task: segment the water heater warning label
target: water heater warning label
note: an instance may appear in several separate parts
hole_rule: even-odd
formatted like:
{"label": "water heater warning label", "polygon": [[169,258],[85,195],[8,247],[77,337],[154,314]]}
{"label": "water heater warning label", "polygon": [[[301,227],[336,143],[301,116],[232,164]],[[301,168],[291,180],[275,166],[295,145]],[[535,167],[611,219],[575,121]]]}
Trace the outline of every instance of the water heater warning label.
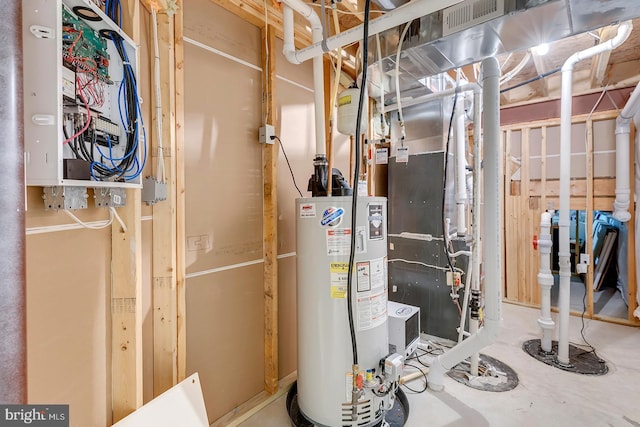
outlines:
{"label": "water heater warning label", "polygon": [[384,323],[387,318],[387,293],[383,286],[377,290],[366,293],[369,295],[358,295],[357,302],[357,309],[358,331],[362,331],[374,328]]}
{"label": "water heater warning label", "polygon": [[338,299],[344,299],[346,295],[347,288],[348,272],[348,262],[337,262],[335,263],[330,263],[330,286],[331,298]]}
{"label": "water heater warning label", "polygon": [[351,229],[326,229],[327,256],[334,256],[349,255],[350,251],[351,241]]}

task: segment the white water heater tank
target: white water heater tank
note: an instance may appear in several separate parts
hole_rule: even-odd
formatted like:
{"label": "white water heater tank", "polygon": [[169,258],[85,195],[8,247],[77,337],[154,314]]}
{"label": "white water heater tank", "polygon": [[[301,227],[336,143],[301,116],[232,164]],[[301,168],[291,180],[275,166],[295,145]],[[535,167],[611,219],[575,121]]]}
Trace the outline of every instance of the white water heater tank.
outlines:
{"label": "white water heater tank", "polygon": [[318,426],[338,427],[373,426],[382,421],[382,399],[366,387],[358,403],[357,419],[352,419],[351,393],[352,387],[352,349],[347,311],[347,279],[351,232],[355,233],[356,238],[352,296],[354,321],[360,370],[363,376],[368,370],[375,371],[388,352],[387,297],[387,242],[386,231],[387,199],[378,197],[358,197],[356,230],[351,229],[351,209],[352,197],[297,198],[297,300],[298,340],[298,404],[303,415]]}
{"label": "white water heater tank", "polygon": [[[358,113],[359,98],[360,94],[360,89],[356,87],[347,89],[338,94],[337,103],[337,130],[342,134],[355,136]],[[367,131],[368,111],[368,106],[369,100],[366,88],[362,111],[360,133],[362,134]]]}

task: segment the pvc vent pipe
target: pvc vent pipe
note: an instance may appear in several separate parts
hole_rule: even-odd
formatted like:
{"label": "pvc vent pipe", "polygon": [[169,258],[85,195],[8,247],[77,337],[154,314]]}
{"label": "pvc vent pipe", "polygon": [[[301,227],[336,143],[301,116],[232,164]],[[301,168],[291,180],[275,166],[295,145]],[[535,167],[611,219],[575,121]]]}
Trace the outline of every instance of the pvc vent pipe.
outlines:
{"label": "pvc vent pipe", "polygon": [[[309,21],[312,32],[312,39],[314,43],[321,42],[323,38],[321,21],[316,12],[307,4],[300,0],[284,0],[283,17],[283,29],[284,35],[283,54],[291,63],[301,63],[296,61],[294,38],[294,23],[293,12],[294,10],[300,14]],[[321,155],[326,156],[325,120],[324,95],[324,75],[322,55],[319,55],[313,58],[314,105],[316,155]]]}
{"label": "pvc vent pipe", "polygon": [[551,226],[551,215],[548,211],[541,214],[540,231],[540,235],[538,239],[538,246],[540,253],[540,268],[537,277],[538,283],[541,289],[541,313],[538,319],[538,323],[542,330],[543,335],[541,341],[541,349],[549,354],[552,350],[552,335],[555,328],[555,323],[551,316],[551,290],[554,283],[554,279],[551,270],[551,255],[552,249]]}
{"label": "pvc vent pipe", "polygon": [[622,222],[626,222],[631,219],[631,215],[628,210],[630,203],[630,174],[629,151],[631,134],[630,129],[630,124],[633,118],[640,110],[640,82],[630,96],[628,101],[616,120],[616,128],[615,132],[616,136],[616,198],[613,205],[613,217]]}
{"label": "pvc vent pipe", "polygon": [[[412,20],[441,10],[459,3],[463,0],[413,0],[400,7],[389,12],[369,22],[369,37],[403,24]],[[290,62],[299,64],[309,59],[320,56],[324,53],[349,44],[362,40],[363,36],[363,23],[337,35],[327,38],[323,47],[322,38],[313,40],[312,45],[289,54],[289,56],[285,55]],[[308,11],[300,5],[306,5],[302,0],[282,0],[283,3],[291,7],[308,18]],[[284,32],[291,31],[293,34],[293,26],[290,29],[284,28]]]}
{"label": "pvc vent pipe", "polygon": [[574,65],[578,62],[606,51],[613,50],[624,42],[630,35],[632,28],[631,21],[626,21],[619,26],[615,37],[605,42],[571,55],[565,62],[562,69],[561,107],[560,176],[559,246],[560,287],[559,292],[559,337],[557,361],[561,364],[569,365],[569,348],[568,331],[570,315],[570,276],[571,278],[569,231],[570,223],[569,215],[570,203],[571,155],[572,99],[572,81]]}
{"label": "pvc vent pipe", "polygon": [[485,197],[484,202],[483,223],[485,235],[485,294],[484,325],[479,331],[437,358],[432,362],[428,376],[429,387],[434,390],[443,390],[444,373],[460,362],[493,342],[498,335],[501,327],[501,261],[502,255],[500,214],[501,210],[500,195],[501,169],[499,91],[500,68],[497,60],[492,57],[482,61],[484,126],[484,169],[483,190]]}

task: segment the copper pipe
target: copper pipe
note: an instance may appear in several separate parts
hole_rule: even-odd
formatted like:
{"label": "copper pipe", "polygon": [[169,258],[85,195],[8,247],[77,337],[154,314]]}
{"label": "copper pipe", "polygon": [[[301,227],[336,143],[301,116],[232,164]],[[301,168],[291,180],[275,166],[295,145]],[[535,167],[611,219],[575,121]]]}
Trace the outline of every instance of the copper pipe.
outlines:
{"label": "copper pipe", "polygon": [[0,127],[2,134],[0,141],[0,229],[2,233],[0,245],[0,403],[27,403],[26,359],[25,240],[25,228],[24,224],[25,210],[23,116],[22,53],[22,0],[3,0],[3,18],[0,22],[0,32],[3,36],[3,41],[0,45],[0,87],[3,91],[3,100],[0,104]]}

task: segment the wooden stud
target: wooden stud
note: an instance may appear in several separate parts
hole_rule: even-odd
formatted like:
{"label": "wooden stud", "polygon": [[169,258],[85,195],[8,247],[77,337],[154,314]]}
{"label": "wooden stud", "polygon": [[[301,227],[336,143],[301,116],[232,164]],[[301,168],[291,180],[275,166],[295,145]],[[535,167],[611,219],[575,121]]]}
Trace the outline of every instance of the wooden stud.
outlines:
{"label": "wooden stud", "polygon": [[[154,377],[153,388],[155,397],[167,390],[177,383],[177,321],[176,266],[176,202],[175,191],[176,187],[175,140],[175,90],[174,23],[173,18],[161,12],[157,16],[157,29],[160,60],[159,75],[163,126],[162,135],[158,135],[156,125],[158,117],[156,96],[151,97],[153,123],[151,127],[153,154],[151,158],[153,174],[157,180],[162,180],[158,156],[163,165],[166,188],[166,200],[153,204],[153,238],[152,242],[153,324],[154,338],[153,365]],[[150,48],[151,64],[154,64],[154,50]],[[155,81],[155,67],[151,67],[152,81]]]}
{"label": "wooden stud", "polygon": [[[114,424],[141,406],[143,402],[142,339],[142,288],[141,273],[142,267],[141,250],[141,191],[137,189],[127,189],[127,205],[117,210],[126,227],[126,231],[119,225],[112,226],[111,293],[111,363],[111,373],[112,417]],[[140,3],[136,0],[130,0],[123,3],[123,19],[124,29],[135,42],[140,41]]]}
{"label": "wooden stud", "polygon": [[[506,290],[505,295],[507,299],[521,301],[523,296],[520,293],[519,285],[518,245],[519,237],[517,221],[518,210],[518,198],[505,191],[505,215],[506,219],[505,223],[505,235],[504,239],[505,281]],[[504,176],[504,189],[510,188],[512,171],[511,160],[512,132],[509,128],[504,134],[505,145],[504,154],[505,163],[504,168],[506,172]]]}
{"label": "wooden stud", "polygon": [[594,263],[592,245],[593,221],[594,188],[593,171],[593,143],[593,121],[589,119],[586,123],[587,136],[586,147],[586,156],[587,162],[586,169],[586,216],[585,239],[585,253],[590,255],[590,259],[585,280],[586,306],[588,316],[592,317],[594,313],[593,307],[594,299],[593,291]]}
{"label": "wooden stud", "polygon": [[324,85],[325,127],[325,143],[329,175],[328,174],[327,192],[328,196],[332,194],[332,170],[334,162],[333,161],[333,131],[334,125],[333,121],[337,119],[332,117],[333,106],[331,104],[331,94],[332,92],[334,79],[332,78],[333,72],[333,65],[332,61],[329,57],[325,56],[323,62]]}
{"label": "wooden stud", "polygon": [[528,302],[532,302],[532,294],[534,289],[537,288],[537,280],[530,281],[534,261],[531,256],[532,250],[532,243],[533,233],[530,232],[530,225],[532,221],[529,205],[529,173],[530,129],[523,129],[521,135],[520,178],[521,187],[520,206],[520,215],[517,216],[518,220],[518,227],[520,234],[520,244],[518,245],[519,273],[518,278],[519,294],[521,299],[524,298]]}
{"label": "wooden stud", "polygon": [[[278,272],[277,251],[278,247],[277,228],[277,174],[278,144],[263,144],[263,166],[264,198],[263,203],[264,291],[264,375],[265,391],[269,394],[275,394],[278,390]],[[276,73],[275,68],[275,37],[274,28],[270,24],[262,29],[262,70],[263,109],[266,113],[265,122],[273,124],[275,110],[276,106],[274,98]]]}
{"label": "wooden stud", "polygon": [[178,9],[174,17],[174,46],[175,80],[175,160],[176,167],[175,182],[176,189],[175,193],[176,221],[176,261],[177,327],[177,368],[178,382],[186,379],[186,290],[185,286],[186,280],[186,258],[185,201],[185,179],[184,172],[185,168],[184,129],[184,46],[183,38],[184,28],[183,1],[179,0]]}

